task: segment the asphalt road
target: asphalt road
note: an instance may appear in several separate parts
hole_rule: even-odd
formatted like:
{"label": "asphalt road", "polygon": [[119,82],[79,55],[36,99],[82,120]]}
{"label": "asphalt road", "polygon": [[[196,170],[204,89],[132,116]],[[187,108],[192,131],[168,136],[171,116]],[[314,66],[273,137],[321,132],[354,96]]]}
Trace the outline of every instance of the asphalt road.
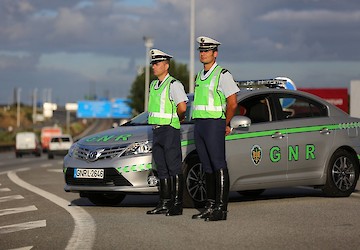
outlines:
{"label": "asphalt road", "polygon": [[360,249],[360,218],[359,214],[360,194],[356,192],[348,198],[324,198],[319,190],[298,187],[267,190],[257,199],[247,199],[236,193],[231,193],[230,197],[228,221],[208,222],[200,220],[192,220],[191,216],[199,211],[195,209],[185,209],[183,216],[169,217],[158,215],[146,215],[146,211],[150,209],[156,204],[158,197],[154,195],[129,195],[119,206],[109,207],[95,206],[85,198],[81,198],[76,194],[63,192],[64,181],[62,171],[62,157],[48,160],[44,154],[40,159],[29,155],[17,160],[12,153],[1,153],[0,161],[0,249],[173,249]]}

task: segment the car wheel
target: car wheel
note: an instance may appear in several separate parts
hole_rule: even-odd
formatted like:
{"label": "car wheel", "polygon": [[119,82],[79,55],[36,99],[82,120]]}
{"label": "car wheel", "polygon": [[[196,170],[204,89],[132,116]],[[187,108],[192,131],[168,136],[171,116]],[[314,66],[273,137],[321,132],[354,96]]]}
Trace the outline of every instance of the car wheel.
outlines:
{"label": "car wheel", "polygon": [[113,193],[87,193],[86,196],[93,204],[101,206],[109,206],[116,205],[122,202],[124,199],[126,195],[125,194]]}
{"label": "car wheel", "polygon": [[338,149],[332,156],[329,162],[327,170],[327,179],[325,184],[322,189],[326,196],[335,197],[348,197],[354,190],[356,186],[359,175],[359,162],[357,158],[353,155],[347,151],[343,149]]}
{"label": "car wheel", "polygon": [[203,169],[200,161],[197,155],[190,157],[186,162],[184,172],[184,187],[184,207],[204,207],[206,200],[205,173]]}
{"label": "car wheel", "polygon": [[247,197],[256,197],[262,194],[265,190],[266,189],[259,189],[255,190],[248,190],[238,191],[239,194],[244,196]]}

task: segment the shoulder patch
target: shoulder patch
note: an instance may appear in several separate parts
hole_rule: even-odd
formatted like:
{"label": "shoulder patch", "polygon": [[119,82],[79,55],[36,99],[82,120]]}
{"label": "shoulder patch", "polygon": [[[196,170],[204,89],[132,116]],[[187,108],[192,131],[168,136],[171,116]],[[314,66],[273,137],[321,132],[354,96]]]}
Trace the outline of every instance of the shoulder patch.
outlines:
{"label": "shoulder patch", "polygon": [[226,69],[222,69],[221,74],[225,74],[227,72],[231,73]]}

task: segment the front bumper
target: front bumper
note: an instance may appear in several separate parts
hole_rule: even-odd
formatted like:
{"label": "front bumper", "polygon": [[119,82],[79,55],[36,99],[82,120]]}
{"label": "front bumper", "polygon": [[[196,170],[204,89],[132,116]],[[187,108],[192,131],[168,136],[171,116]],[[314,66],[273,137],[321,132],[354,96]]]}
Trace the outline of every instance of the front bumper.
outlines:
{"label": "front bumper", "polygon": [[[64,175],[66,184],[64,188],[65,192],[112,192],[135,193],[158,193],[158,180],[153,169],[151,161],[152,161],[152,157],[150,153],[149,155],[111,159],[107,160],[108,159],[92,162],[88,162],[83,160],[72,158],[67,155],[64,159]],[[76,178],[74,175],[74,168],[89,169],[104,169],[104,176],[102,179],[90,178]]]}

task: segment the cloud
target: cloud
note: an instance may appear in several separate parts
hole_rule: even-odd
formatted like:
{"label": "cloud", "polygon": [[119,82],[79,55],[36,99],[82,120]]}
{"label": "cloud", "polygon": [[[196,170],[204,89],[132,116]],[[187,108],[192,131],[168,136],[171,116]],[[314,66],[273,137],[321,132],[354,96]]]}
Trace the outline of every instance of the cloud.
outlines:
{"label": "cloud", "polygon": [[[113,94],[127,96],[126,92],[135,78],[138,68],[145,65],[145,49],[143,36],[151,36],[154,40],[154,46],[169,52],[177,61],[188,63],[190,42],[190,1],[166,0],[105,0],[99,1],[89,0],[55,1],[43,0],[1,0],[0,5],[0,83],[7,82],[5,88],[0,93],[0,99],[12,92],[13,87],[21,85],[31,88],[48,86],[54,89],[54,93],[67,100],[72,96],[77,98],[87,93],[89,81],[96,81],[99,93],[109,88]],[[281,63],[306,63],[350,62],[355,66],[360,59],[359,45],[360,35],[357,31],[360,24],[360,5],[358,0],[301,0],[297,1],[279,0],[227,0],[226,2],[214,0],[196,0],[196,36],[206,35],[221,41],[219,62],[232,66],[234,73],[238,79],[247,73],[241,70],[241,63],[258,63],[257,73],[267,72],[265,64],[284,65]],[[340,66],[334,69],[329,69],[329,75],[339,79],[344,68]],[[74,88],[70,96],[60,85]],[[309,74],[303,69],[303,80]],[[358,73],[347,73],[351,78]],[[201,68],[200,64],[196,62],[196,69]],[[291,75],[291,68],[286,68]],[[325,80],[320,84],[326,84]]]}
{"label": "cloud", "polygon": [[357,11],[342,11],[320,10],[307,10],[299,11],[293,10],[286,9],[282,10],[278,10],[270,12],[259,18],[264,21],[277,22],[302,22],[314,24],[323,24],[328,25],[334,23],[360,23],[360,11],[356,10]]}

